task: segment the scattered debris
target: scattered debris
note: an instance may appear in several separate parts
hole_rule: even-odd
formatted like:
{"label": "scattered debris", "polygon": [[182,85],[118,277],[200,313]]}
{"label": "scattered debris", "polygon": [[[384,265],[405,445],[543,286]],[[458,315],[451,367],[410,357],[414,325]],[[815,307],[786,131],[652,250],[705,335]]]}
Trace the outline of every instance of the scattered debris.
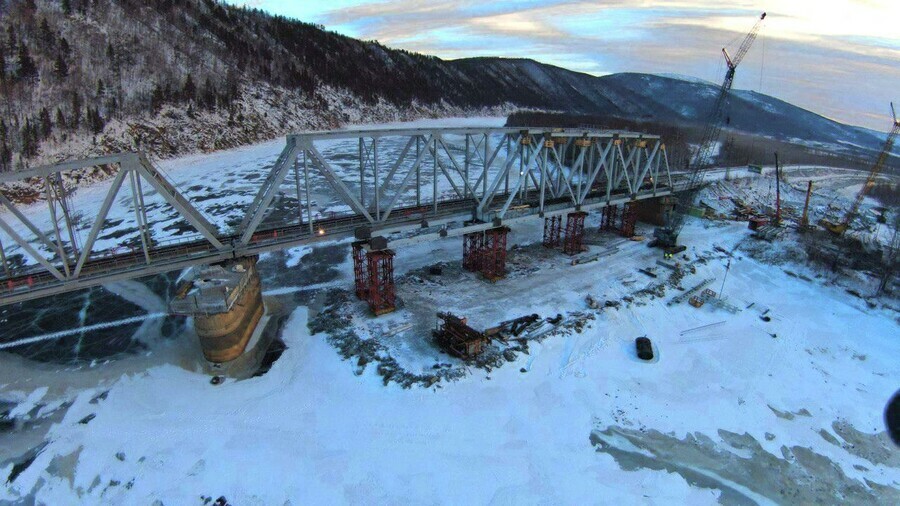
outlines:
{"label": "scattered debris", "polygon": [[406,323],[390,329],[385,332],[383,336],[392,336],[404,332],[413,328],[413,323]]}
{"label": "scattered debris", "polygon": [[726,323],[724,320],[719,322],[713,323],[681,331],[680,336],[684,336],[691,333],[703,330],[707,330],[712,328],[717,327],[725,323]]}
{"label": "scattered debris", "polygon": [[653,272],[649,269],[638,269],[638,271],[652,278],[656,278],[659,276]]}
{"label": "scattered debris", "polygon": [[692,298],[692,296],[711,283],[716,279],[714,278],[707,278],[683,293],[672,298],[668,303],[669,306],[682,303],[686,299]]}

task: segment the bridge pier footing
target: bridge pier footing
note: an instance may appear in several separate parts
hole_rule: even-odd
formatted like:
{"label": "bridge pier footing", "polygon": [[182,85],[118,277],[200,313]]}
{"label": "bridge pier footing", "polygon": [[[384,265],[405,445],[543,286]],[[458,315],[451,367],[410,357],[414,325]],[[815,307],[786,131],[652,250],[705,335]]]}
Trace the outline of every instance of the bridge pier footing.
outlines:
{"label": "bridge pier footing", "polygon": [[365,247],[367,241],[357,241],[352,244],[352,255],[354,270],[354,275],[355,293],[358,299],[363,300],[368,300],[368,288],[369,284],[367,262],[367,253]]}
{"label": "bridge pier footing", "polygon": [[478,272],[481,267],[481,259],[483,252],[485,235],[483,231],[471,233],[463,235],[463,256],[462,265],[464,269],[473,272]]}
{"label": "bridge pier footing", "polygon": [[582,211],[577,211],[568,214],[566,226],[565,239],[563,246],[563,252],[568,255],[575,255],[581,253],[583,249],[584,231],[584,225],[587,213]]}
{"label": "bridge pier footing", "polygon": [[619,207],[618,205],[608,205],[602,208],[601,224],[600,231],[608,231],[612,232],[617,230],[616,222],[618,221]]}
{"label": "bridge pier footing", "polygon": [[203,355],[207,361],[217,364],[231,362],[243,355],[265,312],[262,296],[260,279],[256,267],[257,257],[252,256],[208,266],[201,268],[193,280],[183,285],[170,305],[172,312],[193,317],[195,329],[199,339]]}
{"label": "bridge pier footing", "polygon": [[544,232],[543,243],[544,247],[551,248],[559,247],[561,244],[562,215],[554,215],[556,216],[551,216],[544,219]]}
{"label": "bridge pier footing", "polygon": [[499,226],[488,230],[470,233],[463,236],[463,267],[467,270],[480,273],[484,278],[494,282],[504,278],[506,274],[507,247],[509,228],[504,226]]}
{"label": "bridge pier footing", "polygon": [[393,260],[396,252],[387,248],[387,241],[380,236],[366,240],[362,240],[352,243],[352,256],[354,271],[354,292],[358,299],[366,301],[374,315],[378,316],[392,312],[396,309],[396,299]]}
{"label": "bridge pier footing", "polygon": [[624,209],[622,215],[622,219],[620,231],[623,237],[630,238],[635,235],[635,226],[638,218],[637,209],[637,202],[628,202],[624,204]]}
{"label": "bridge pier footing", "polygon": [[484,231],[484,245],[481,257],[481,274],[487,279],[493,282],[503,279],[506,275],[507,244],[509,228],[504,226],[494,228]]}
{"label": "bridge pier footing", "polygon": [[378,316],[392,312],[396,309],[396,299],[394,279],[393,259],[395,255],[394,251],[389,249],[384,249],[366,252],[368,283],[368,301],[370,308],[374,315]]}
{"label": "bridge pier footing", "polygon": [[665,225],[667,215],[673,212],[677,201],[676,197],[668,196],[664,196],[651,199],[642,200],[635,203],[635,209],[637,214],[637,218],[642,222],[660,226]]}

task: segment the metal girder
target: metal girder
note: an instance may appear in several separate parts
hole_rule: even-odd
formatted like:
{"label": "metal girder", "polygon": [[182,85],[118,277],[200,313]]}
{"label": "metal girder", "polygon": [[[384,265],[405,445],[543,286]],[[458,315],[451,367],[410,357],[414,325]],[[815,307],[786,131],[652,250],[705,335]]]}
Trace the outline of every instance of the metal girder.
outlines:
{"label": "metal girder", "polygon": [[303,148],[313,163],[318,165],[318,169],[325,178],[351,208],[357,213],[365,217],[371,223],[376,222],[361,203],[351,194],[349,190],[318,150],[312,143],[307,143]]}
{"label": "metal girder", "polygon": [[245,216],[238,228],[241,235],[241,244],[247,244],[264,217],[281,184],[284,180],[292,167],[297,155],[296,143],[288,142],[287,146],[283,149],[272,169],[264,180],[254,199],[245,212]]}
{"label": "metal girder", "polygon": [[143,154],[139,153],[136,158],[135,163],[129,163],[129,169],[134,170],[153,186],[159,194],[211,244],[217,249],[222,249],[223,245],[217,238],[218,230],[167,180],[157,171]]}
{"label": "metal girder", "polygon": [[120,168],[114,179],[101,207],[98,215],[90,231],[87,241],[85,242],[74,271],[72,277],[78,277],[82,270],[85,263],[91,255],[94,242],[102,228],[111,207],[129,169],[124,168]]}
{"label": "metal girder", "polygon": [[56,247],[50,239],[21,212],[18,209],[13,203],[0,193],[0,203],[5,207],[24,225],[49,249],[52,251],[56,251]]}
{"label": "metal girder", "polygon": [[63,282],[68,278],[46,260],[43,256],[30,245],[30,243],[17,234],[14,229],[10,226],[0,216],[0,227],[36,261],[40,263],[49,272],[55,277]]}
{"label": "metal girder", "polygon": [[[420,151],[412,166],[402,181],[394,196],[389,202],[382,220],[387,221],[396,205],[398,200],[401,198],[403,193],[406,189],[411,179],[412,175],[416,174],[425,156],[425,151]],[[430,136],[426,143],[431,142]]]}
{"label": "metal girder", "polygon": [[27,179],[44,177],[61,172],[105,165],[111,165],[121,163],[123,160],[133,156],[133,153],[120,153],[118,154],[59,163],[52,165],[43,166],[28,170],[0,173],[0,183],[6,183],[18,181],[23,181]]}
{"label": "metal girder", "polygon": [[[98,164],[118,164],[121,168],[113,180],[82,247],[77,233],[63,242],[59,220],[48,234],[38,228],[32,212],[22,213],[0,199],[0,209],[17,218],[36,235],[25,240],[5,221],[0,228],[26,254],[24,267],[4,263],[5,275],[15,289],[0,292],[0,304],[92,286],[108,280],[134,278],[186,266],[352,236],[360,226],[382,233],[445,226],[476,217],[476,223],[490,217],[506,220],[538,215],[552,215],[671,193],[672,187],[665,151],[658,137],[630,132],[533,128],[424,128],[414,129],[320,132],[290,135],[275,164],[260,182],[241,225],[226,234],[216,229],[197,207],[140,154],[121,154],[3,175],[3,180],[16,181],[74,170]],[[140,241],[127,253],[104,251],[102,257],[93,249],[127,176],[131,179],[133,214]],[[147,181],[178,214],[204,237],[173,245],[149,233],[151,224],[157,222],[143,202],[142,178]],[[299,201],[284,223],[269,223],[280,192],[286,182]],[[46,251],[75,257],[72,272],[64,272],[56,258],[47,258]],[[50,191],[63,207],[66,190],[50,181]],[[315,218],[312,194],[326,199]],[[348,156],[359,155],[358,166],[345,167]],[[647,173],[653,176],[653,188],[641,188]],[[632,141],[648,141],[650,150]],[[326,213],[331,205],[339,206],[339,211]],[[29,278],[27,290],[23,285],[23,275]],[[33,288],[30,283],[32,273],[37,274]],[[60,208],[50,204],[51,215]],[[347,143],[348,149],[333,149]]]}

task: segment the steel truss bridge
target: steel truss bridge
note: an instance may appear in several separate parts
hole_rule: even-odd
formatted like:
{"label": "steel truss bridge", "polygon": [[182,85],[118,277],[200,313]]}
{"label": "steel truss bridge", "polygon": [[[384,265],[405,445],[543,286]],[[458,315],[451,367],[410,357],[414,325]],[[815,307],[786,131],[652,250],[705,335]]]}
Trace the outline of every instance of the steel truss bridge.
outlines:
{"label": "steel truss bridge", "polygon": [[[188,197],[141,153],[125,153],[0,174],[0,185],[21,184],[42,188],[44,203],[21,207],[0,193],[0,306],[73,291],[125,279],[137,278],[326,240],[340,240],[360,233],[382,235],[418,229],[421,237],[440,237],[477,231],[531,216],[548,216],[668,195],[674,191],[664,145],[659,137],[619,131],[498,128],[435,128],[415,129],[316,132],[287,136],[283,151],[260,183],[239,224],[217,227],[203,210],[201,199]],[[96,215],[80,227],[75,224],[72,201],[77,195],[63,174],[98,167],[117,168]],[[124,206],[119,215],[133,216],[137,231],[124,248],[98,247],[98,238],[113,208]],[[169,238],[153,227],[155,207],[148,206],[145,198],[156,192],[176,213],[187,232]],[[321,213],[311,186],[324,183],[345,212]],[[327,148],[338,141],[356,148],[336,155]],[[293,208],[283,210],[284,195],[292,196]],[[19,261],[11,261],[9,251],[17,246]],[[390,242],[396,248],[409,238]],[[35,213],[42,213],[41,227]]]}

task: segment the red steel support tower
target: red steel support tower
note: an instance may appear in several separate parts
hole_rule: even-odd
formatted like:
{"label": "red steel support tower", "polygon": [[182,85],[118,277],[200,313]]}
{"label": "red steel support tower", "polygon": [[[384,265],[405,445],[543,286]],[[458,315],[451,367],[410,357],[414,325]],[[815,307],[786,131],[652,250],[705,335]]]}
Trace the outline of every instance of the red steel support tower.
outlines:
{"label": "red steel support tower", "polygon": [[472,272],[477,272],[480,268],[481,261],[484,245],[484,232],[476,232],[463,235],[463,268]]}
{"label": "red steel support tower", "polygon": [[575,255],[581,253],[583,245],[584,231],[584,224],[587,212],[577,211],[569,214],[567,218],[565,241],[563,247],[564,253],[568,255]]}
{"label": "red steel support tower", "polygon": [[621,232],[622,236],[629,238],[633,237],[635,234],[635,226],[637,219],[636,202],[629,202],[624,205],[624,209],[622,217],[622,221]]}
{"label": "red steel support tower", "polygon": [[602,209],[601,228],[602,231],[614,231],[617,229],[616,224],[618,217],[619,205],[608,205]]}
{"label": "red steel support tower", "polygon": [[498,227],[485,231],[484,236],[484,244],[483,253],[481,257],[481,272],[484,277],[491,281],[496,281],[505,277],[506,273],[507,241],[507,236],[510,229],[507,227]]}
{"label": "red steel support tower", "polygon": [[368,282],[367,267],[366,252],[364,248],[365,241],[357,241],[352,244],[352,254],[354,270],[355,288],[356,296],[361,300],[368,300]]}
{"label": "red steel support tower", "polygon": [[394,311],[396,301],[393,266],[393,258],[395,254],[391,249],[371,251],[367,254],[367,263],[369,279],[369,292],[368,300],[371,310],[376,316],[385,314]]}
{"label": "red steel support tower", "polygon": [[562,217],[561,215],[557,215],[545,218],[544,229],[543,246],[550,248],[554,248],[561,245],[561,239]]}

